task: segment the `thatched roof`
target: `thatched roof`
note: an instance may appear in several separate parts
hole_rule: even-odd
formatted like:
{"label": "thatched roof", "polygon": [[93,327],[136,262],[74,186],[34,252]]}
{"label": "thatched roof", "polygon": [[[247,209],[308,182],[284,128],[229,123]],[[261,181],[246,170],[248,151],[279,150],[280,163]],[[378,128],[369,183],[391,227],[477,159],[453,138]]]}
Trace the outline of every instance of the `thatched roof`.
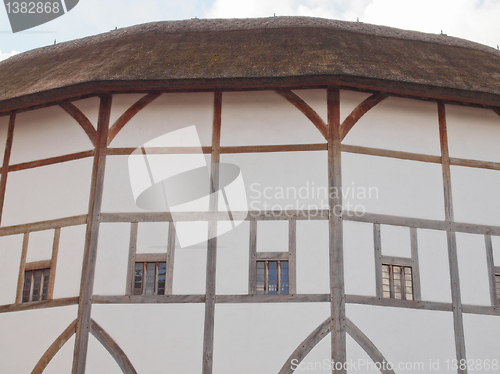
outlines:
{"label": "thatched roof", "polygon": [[150,23],[126,28],[94,36],[37,49],[14,56],[0,63],[0,112],[100,91],[168,89],[200,89],[275,86],[303,86],[333,83],[354,87],[491,105],[500,105],[500,51],[475,43],[444,35],[428,34],[354,22],[347,22],[305,17],[271,17],[258,19],[192,20]]}

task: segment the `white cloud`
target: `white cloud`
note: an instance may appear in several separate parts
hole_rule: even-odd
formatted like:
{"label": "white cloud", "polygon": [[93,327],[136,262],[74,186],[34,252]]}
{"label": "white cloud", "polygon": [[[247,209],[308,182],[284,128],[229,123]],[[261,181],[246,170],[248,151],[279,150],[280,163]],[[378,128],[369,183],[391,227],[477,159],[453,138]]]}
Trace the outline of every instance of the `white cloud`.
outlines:
{"label": "white cloud", "polygon": [[418,1],[400,0],[282,0],[275,1],[263,0],[248,0],[244,2],[237,2],[233,0],[216,0],[205,16],[213,18],[248,17],[268,17],[274,15],[294,15],[311,16],[353,21],[358,17],[362,22],[433,33],[442,33],[474,41],[494,47],[500,43],[500,0],[422,0]]}
{"label": "white cloud", "polygon": [[20,52],[18,52],[14,50],[9,53],[3,53],[0,49],[0,61],[4,60],[10,57],[19,53]]}

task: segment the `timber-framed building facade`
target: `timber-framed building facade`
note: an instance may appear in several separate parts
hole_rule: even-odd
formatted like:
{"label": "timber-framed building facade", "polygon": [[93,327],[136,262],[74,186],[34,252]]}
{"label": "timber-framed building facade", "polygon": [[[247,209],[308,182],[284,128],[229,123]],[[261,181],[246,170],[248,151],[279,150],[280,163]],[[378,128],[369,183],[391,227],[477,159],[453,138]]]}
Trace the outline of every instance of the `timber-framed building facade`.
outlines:
{"label": "timber-framed building facade", "polygon": [[[499,372],[500,292],[500,51],[446,35],[433,35],[364,24],[303,17],[276,17],[238,20],[193,20],[145,24],[26,52],[0,62],[0,330],[0,371],[7,373],[229,373],[392,372]],[[228,217],[242,221],[220,234],[228,218],[191,210],[175,212],[141,209],[134,195],[130,160],[137,150],[150,160],[197,156],[206,162],[211,182],[207,192],[210,208],[221,207],[222,164],[238,165],[245,188],[247,209],[233,209]],[[177,146],[164,146],[152,140],[189,127],[196,130],[198,148],[180,138]],[[178,239],[182,223],[207,233],[209,239],[184,247]]]}

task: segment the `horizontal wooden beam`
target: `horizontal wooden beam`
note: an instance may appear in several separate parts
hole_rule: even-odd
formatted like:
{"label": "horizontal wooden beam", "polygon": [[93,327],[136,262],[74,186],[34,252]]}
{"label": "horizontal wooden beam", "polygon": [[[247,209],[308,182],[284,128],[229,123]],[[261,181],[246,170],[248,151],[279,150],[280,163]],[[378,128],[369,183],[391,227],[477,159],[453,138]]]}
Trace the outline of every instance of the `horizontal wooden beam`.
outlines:
{"label": "horizontal wooden beam", "polygon": [[30,262],[25,264],[25,271],[37,270],[42,269],[50,268],[51,264],[51,260],[42,260],[40,261]]}
{"label": "horizontal wooden beam", "polygon": [[216,303],[275,303],[298,302],[325,302],[325,303],[330,301],[330,294],[312,294],[278,295],[260,295],[216,295]]}
{"label": "horizontal wooden beam", "polygon": [[355,304],[360,304],[393,307],[413,309],[435,310],[442,311],[452,311],[452,307],[451,303],[445,303],[425,301],[409,300],[404,300],[388,298],[380,298],[373,296],[346,295],[346,303]]}
{"label": "horizontal wooden beam", "polygon": [[343,152],[375,156],[392,158],[415,161],[434,163],[441,163],[441,157],[439,156],[421,154],[406,152],[389,150],[374,148],[358,146],[342,144],[341,147],[341,151]]}
{"label": "horizontal wooden beam", "polygon": [[92,299],[92,303],[97,304],[152,304],[159,303],[157,304],[166,303],[205,303],[205,295],[152,295],[148,296],[138,295],[116,295],[112,296],[104,295],[93,295]]}
{"label": "horizontal wooden beam", "polygon": [[167,258],[167,254],[165,253],[136,253],[135,258],[135,262],[166,262]]}
{"label": "horizontal wooden beam", "polygon": [[11,172],[19,171],[38,167],[51,165],[59,163],[81,159],[91,157],[95,154],[93,150],[88,150],[90,151],[86,151],[54,157],[38,160],[16,164],[11,165],[8,167],[8,171]]}
{"label": "horizontal wooden beam", "polygon": [[59,307],[78,304],[78,297],[72,297],[68,298],[63,298],[50,300],[29,302],[4,305],[0,306],[0,313],[16,312],[20,311],[38,309],[42,309]]}
{"label": "horizontal wooden beam", "polygon": [[410,258],[397,257],[389,256],[382,256],[381,260],[382,264],[390,265],[403,266],[410,266],[410,268],[413,264],[413,260]]}
{"label": "horizontal wooden beam", "polygon": [[0,228],[0,237],[4,236],[20,234],[28,232],[40,231],[45,230],[79,225],[86,224],[87,220],[87,215],[78,215],[80,216],[75,216],[44,221],[3,227]]}
{"label": "horizontal wooden beam", "polygon": [[256,255],[256,259],[259,260],[288,260],[289,258],[289,252],[257,252]]}

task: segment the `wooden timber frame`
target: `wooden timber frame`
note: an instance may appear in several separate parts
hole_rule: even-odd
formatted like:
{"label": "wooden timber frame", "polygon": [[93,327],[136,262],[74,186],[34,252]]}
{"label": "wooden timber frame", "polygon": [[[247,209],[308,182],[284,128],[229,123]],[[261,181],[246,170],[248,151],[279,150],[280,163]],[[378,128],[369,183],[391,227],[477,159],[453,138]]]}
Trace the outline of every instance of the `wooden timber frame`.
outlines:
{"label": "wooden timber frame", "polygon": [[[214,235],[208,244],[206,295],[172,295],[173,251],[167,253],[167,284],[166,295],[145,297],[127,295],[105,296],[93,295],[93,287],[99,225],[103,222],[130,222],[136,231],[138,222],[173,221],[167,213],[100,213],[106,155],[129,155],[135,148],[109,148],[113,139],[129,120],[166,90],[148,93],[135,103],[111,126],[109,120],[112,93],[101,95],[97,132],[82,112],[65,97],[58,102],[35,105],[27,110],[58,104],[80,124],[95,148],[87,151],[12,165],[10,159],[13,141],[16,112],[9,112],[9,122],[0,183],[0,224],[4,204],[8,173],[89,157],[94,159],[88,215],[77,216],[0,228],[0,236],[24,234],[23,248],[27,246],[30,232],[54,229],[58,240],[61,228],[87,223],[87,227],[80,297],[58,299],[32,303],[0,306],[0,313],[78,304],[78,317],[73,326],[76,336],[73,367],[73,374],[84,374],[89,333],[96,334],[115,350],[114,358],[122,360],[124,372],[134,372],[129,360],[107,333],[91,319],[91,304],[168,303],[205,303],[205,320],[203,362],[203,373],[212,373],[215,304],[220,303],[247,303],[328,302],[331,307],[331,317],[321,329],[320,334],[331,332],[332,358],[336,362],[346,362],[345,333],[357,335],[361,342],[366,337],[345,317],[345,303],[453,312],[457,360],[466,359],[462,313],[500,316],[498,298],[494,298],[494,270],[492,255],[491,236],[500,236],[500,227],[454,222],[450,173],[451,165],[500,171],[500,163],[450,157],[447,144],[445,104],[472,105],[468,103],[453,102],[450,98],[422,98],[437,101],[442,155],[437,156],[341,144],[342,140],[365,113],[389,96],[423,99],[396,93],[379,92],[375,89],[364,90],[373,94],[358,105],[344,121],[340,124],[339,99],[340,89],[351,89],[344,86],[328,86],[327,91],[327,123],[304,101],[292,91],[293,87],[270,87],[301,111],[325,137],[325,143],[311,144],[220,147],[222,91],[214,91],[214,115],[212,147],[203,147],[203,152],[212,155],[211,168],[211,192],[218,191],[219,154],[275,152],[327,151],[329,188],[341,188],[340,156],[344,152],[432,163],[442,164],[445,195],[445,220],[441,221],[367,213],[361,217],[350,211],[337,211],[342,202],[340,197],[330,200],[330,209],[312,217],[303,212],[291,212],[276,214],[250,212],[250,248],[255,247],[257,220],[282,219],[290,221],[290,238],[295,234],[296,220],[314,219],[329,220],[330,294],[251,295],[217,295],[215,291],[215,271],[217,244],[216,235],[217,225],[213,217],[208,219],[210,235]],[[417,228],[429,228],[447,232],[452,294],[452,304],[418,300],[396,300],[345,294],[344,287],[342,236],[342,220],[374,223],[374,244],[377,248],[377,228],[382,224],[409,227],[411,232],[412,260],[418,262]],[[492,306],[465,305],[461,304],[456,249],[456,232],[484,234],[488,260]],[[156,153],[190,153],[188,149],[159,149],[150,151]],[[174,247],[174,224],[169,224],[169,249]],[[185,220],[206,219],[195,213],[186,212]],[[212,194],[211,207],[215,209],[217,205],[217,194]],[[487,107],[496,113],[500,116],[500,107]],[[54,237],[54,253],[58,256]],[[62,335],[66,340],[69,330]],[[457,373],[468,373],[459,368]]]}
{"label": "wooden timber frame", "polygon": [[99,112],[95,144],[96,144],[94,157],[89,204],[89,209],[87,217],[87,224],[82,273],[80,288],[78,312],[72,374],[84,374],[85,372],[89,336],[91,328],[91,312],[95,270],[97,254],[97,246],[99,233],[101,206],[102,202],[108,133],[112,99],[111,95],[102,95],[100,101]]}

